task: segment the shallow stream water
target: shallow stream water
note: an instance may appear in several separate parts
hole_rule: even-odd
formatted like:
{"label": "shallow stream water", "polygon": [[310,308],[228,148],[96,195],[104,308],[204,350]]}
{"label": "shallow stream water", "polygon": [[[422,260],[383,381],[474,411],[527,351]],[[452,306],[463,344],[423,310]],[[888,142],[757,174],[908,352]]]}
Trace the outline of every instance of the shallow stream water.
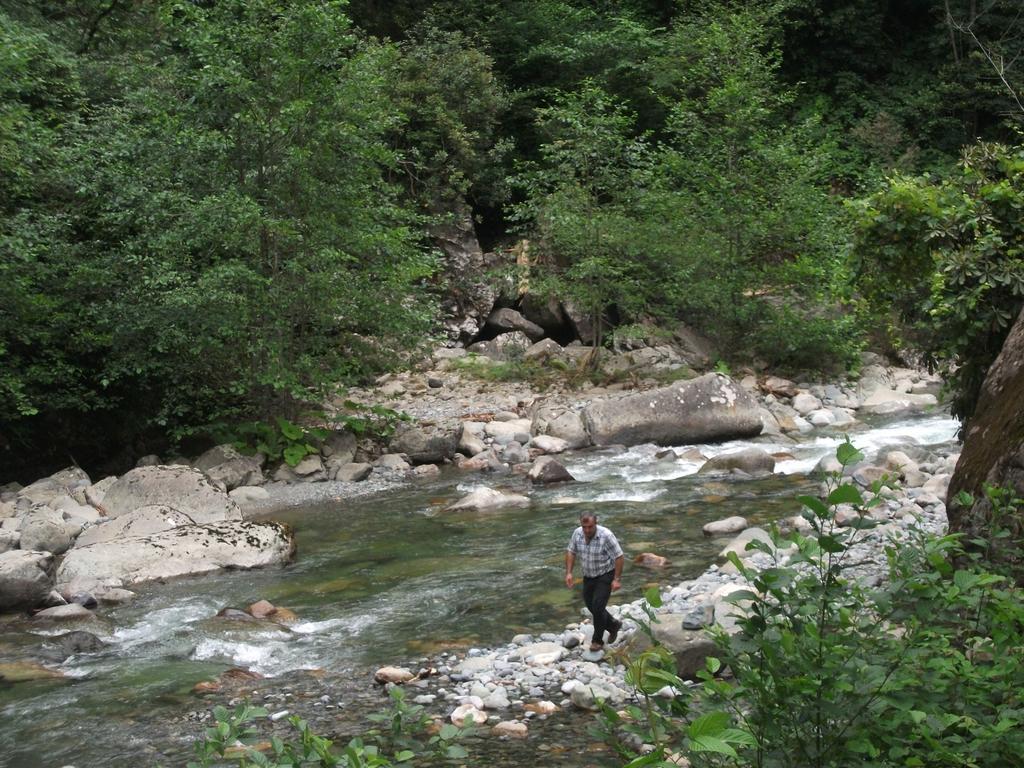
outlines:
{"label": "shallow stream water", "polygon": [[[100,611],[99,625],[84,627],[110,644],[103,653],[71,657],[59,667],[69,679],[0,686],[0,766],[23,767],[184,765],[188,741],[202,731],[185,716],[208,706],[191,687],[232,667],[246,667],[270,678],[261,682],[262,690],[292,690],[296,670],[317,670],[326,699],[342,703],[350,719],[383,703],[369,684],[374,667],[423,657],[443,648],[501,645],[520,632],[558,631],[579,616],[579,590],[568,591],[561,582],[564,545],[581,511],[592,511],[617,534],[628,556],[619,602],[634,600],[650,583],[671,584],[696,576],[712,562],[724,543],[701,535],[703,523],[737,514],[761,524],[797,512],[793,498],[818,486],[808,475],[822,456],[833,453],[842,436],[816,433],[797,444],[756,442],[762,449],[787,454],[770,478],[744,480],[696,475],[700,462],[657,460],[655,446],[581,452],[563,458],[578,482],[530,491],[530,507],[489,512],[446,512],[444,507],[478,485],[526,491],[522,478],[459,474],[453,469],[430,481],[371,498],[331,501],[272,515],[296,526],[299,556],[289,567],[213,575],[142,587],[133,603]],[[870,456],[882,445],[938,445],[952,440],[957,424],[943,415],[860,428],[850,438]],[[0,662],[29,657],[57,630],[43,630],[29,620],[8,618],[0,627]],[[244,607],[260,598],[295,611],[301,621],[287,629],[214,619],[224,606]],[[601,763],[577,737],[576,748],[548,752],[549,759],[570,767]],[[486,746],[492,766],[521,764],[514,753],[533,748],[529,742],[509,748],[503,763],[500,746]],[[628,559],[647,550],[669,558],[668,567],[655,571],[632,565]],[[697,447],[708,457],[750,445],[739,441]],[[546,726],[576,731],[572,720]]]}

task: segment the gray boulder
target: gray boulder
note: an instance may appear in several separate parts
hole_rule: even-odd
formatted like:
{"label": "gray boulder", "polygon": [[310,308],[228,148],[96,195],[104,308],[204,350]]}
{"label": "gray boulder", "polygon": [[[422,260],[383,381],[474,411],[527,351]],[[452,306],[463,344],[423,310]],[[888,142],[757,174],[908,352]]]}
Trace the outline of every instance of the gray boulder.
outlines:
{"label": "gray boulder", "polygon": [[20,545],[23,550],[49,552],[56,555],[64,553],[71,546],[72,538],[66,526],[60,513],[45,507],[32,510],[24,517],[20,529]]}
{"label": "gray boulder", "polygon": [[389,452],[406,454],[413,464],[436,464],[452,458],[457,450],[462,433],[462,424],[458,422],[443,426],[439,425],[427,427],[415,425],[402,425],[396,431],[389,444]]}
{"label": "gray boulder", "polygon": [[614,400],[597,401],[584,410],[584,422],[594,445],[622,444],[627,446],[651,442],[663,445],[670,445],[755,436],[763,429],[757,403],[752,395],[727,376],[711,373],[690,381],[678,382],[670,386]]}
{"label": "gray boulder", "polygon": [[652,625],[655,639],[672,653],[675,659],[677,675],[686,680],[696,680],[698,672],[705,667],[705,661],[710,656],[716,656],[720,653],[715,643],[707,633],[702,630],[689,630],[683,628],[683,622],[690,620],[689,614],[659,614],[659,623]]}
{"label": "gray boulder", "polygon": [[529,480],[536,484],[547,484],[559,482],[574,481],[575,479],[563,465],[555,459],[549,456],[540,456],[532,465],[528,473]]}
{"label": "gray boulder", "polygon": [[499,308],[492,311],[487,319],[487,324],[503,332],[516,331],[522,332],[532,341],[537,341],[545,336],[545,332],[543,328],[527,319],[516,310],[509,308]]}
{"label": "gray boulder", "polygon": [[350,462],[338,466],[333,479],[343,482],[360,482],[366,480],[372,472],[373,468],[369,463],[354,463]]}
{"label": "gray boulder", "polygon": [[47,552],[23,550],[14,550],[0,554],[0,611],[27,610],[44,602],[53,588],[53,555]]}
{"label": "gray boulder", "polygon": [[194,525],[195,521],[186,514],[168,505],[149,505],[135,510],[110,521],[86,529],[75,542],[75,547],[82,547],[108,541],[119,540],[152,534],[188,525]]}
{"label": "gray boulder", "polygon": [[775,467],[775,460],[773,456],[762,449],[756,448],[748,448],[743,450],[717,456],[710,459],[699,469],[698,473],[726,472],[737,470],[751,474],[773,472]]}
{"label": "gray boulder", "polygon": [[569,408],[562,406],[549,405],[540,407],[534,415],[530,431],[535,435],[548,435],[565,441],[568,448],[577,448],[584,447],[590,444],[590,438],[588,434],[581,414]]}
{"label": "gray boulder", "polygon": [[463,510],[488,510],[506,507],[516,507],[529,506],[530,502],[528,497],[517,494],[505,493],[489,488],[484,487],[476,489],[460,500],[450,505],[447,509],[452,511]]}
{"label": "gray boulder", "polygon": [[130,547],[118,540],[102,542],[72,550],[66,555],[57,572],[58,590],[75,592],[103,587],[120,587],[161,579],[206,573],[222,569],[249,569],[289,562],[295,554],[295,541],[290,527],[280,523],[231,520],[207,525],[187,525],[147,536],[132,538]]}
{"label": "gray boulder", "polygon": [[118,479],[105,494],[103,504],[108,516],[113,519],[142,507],[163,504],[171,506],[189,515],[198,524],[240,519],[241,515],[237,504],[198,469],[179,465],[135,468]]}

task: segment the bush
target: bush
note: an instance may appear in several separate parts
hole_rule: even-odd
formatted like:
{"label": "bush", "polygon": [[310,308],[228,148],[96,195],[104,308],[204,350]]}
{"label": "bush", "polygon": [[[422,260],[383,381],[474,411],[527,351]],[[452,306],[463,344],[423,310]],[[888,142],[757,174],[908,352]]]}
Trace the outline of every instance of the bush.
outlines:
{"label": "bush", "polygon": [[[865,502],[858,487],[833,475],[826,498],[798,497],[814,535],[784,538],[774,533],[775,544],[796,547],[788,562],[779,561],[776,548],[754,540],[747,546],[775,557],[773,565],[757,572],[734,555],[730,558],[752,587],[729,596],[738,610],[738,631],[732,636],[718,630],[719,659],[709,659],[702,686],[690,694],[654,649],[632,664],[630,678],[647,707],[635,708],[631,730],[656,749],[644,757],[619,743],[631,766],[675,764],[666,759],[676,751],[686,751],[693,765],[778,766],[1003,766],[1017,763],[1024,745],[1024,707],[1020,695],[1024,672],[1019,660],[1024,641],[1024,608],[1011,581],[987,568],[980,555],[967,557],[958,536],[926,537],[887,546],[891,579],[882,587],[870,588],[844,576],[854,545],[876,523],[867,513],[882,500],[878,484]],[[853,504],[860,514],[851,526],[838,528],[834,514],[839,504]],[[848,442],[836,452],[844,468],[863,458]],[[677,689],[677,699],[652,698],[653,691],[667,684]],[[622,725],[612,712],[605,717],[613,729]],[[725,668],[732,677],[714,677]]]}

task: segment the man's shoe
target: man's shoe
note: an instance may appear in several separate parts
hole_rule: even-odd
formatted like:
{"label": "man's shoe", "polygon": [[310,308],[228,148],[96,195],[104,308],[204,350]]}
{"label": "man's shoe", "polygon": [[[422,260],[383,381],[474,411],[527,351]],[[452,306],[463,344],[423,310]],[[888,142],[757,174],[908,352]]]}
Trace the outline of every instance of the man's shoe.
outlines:
{"label": "man's shoe", "polygon": [[591,643],[589,649],[591,653],[595,653],[603,651],[604,647],[603,643]]}
{"label": "man's shoe", "polygon": [[611,628],[608,631],[608,640],[609,644],[614,643],[622,626],[622,622],[620,621],[612,624]]}

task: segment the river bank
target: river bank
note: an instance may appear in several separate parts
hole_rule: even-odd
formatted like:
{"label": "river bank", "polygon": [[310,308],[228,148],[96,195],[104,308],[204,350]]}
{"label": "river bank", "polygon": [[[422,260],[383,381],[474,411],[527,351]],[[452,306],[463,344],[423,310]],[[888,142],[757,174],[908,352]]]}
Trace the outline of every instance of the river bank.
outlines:
{"label": "river bank", "polygon": [[[652,445],[592,448],[558,455],[579,482],[549,486],[530,483],[524,467],[481,470],[459,469],[454,461],[434,476],[413,470],[376,467],[362,483],[269,483],[268,495],[299,536],[299,561],[285,569],[222,574],[143,587],[137,603],[96,611],[102,625],[86,628],[110,646],[69,657],[56,668],[78,676],[74,687],[86,689],[113,669],[112,648],[125,652],[125,638],[138,637],[127,656],[166,643],[184,678],[160,696],[175,703],[143,727],[154,736],[168,720],[182,727],[209,718],[208,704],[252,698],[311,719],[330,735],[354,735],[368,727],[363,715],[385,703],[361,652],[338,658],[327,650],[335,642],[375,645],[378,661],[438,672],[410,683],[409,700],[418,698],[433,717],[447,720],[458,705],[508,701],[507,708],[482,708],[490,726],[509,719],[528,726],[531,745],[550,732],[549,746],[558,749],[580,718],[568,682],[603,683],[622,691],[621,670],[587,667],[574,641],[585,639],[587,625],[570,619],[579,615],[578,599],[566,590],[522,589],[529,582],[546,582],[558,564],[565,537],[582,504],[599,510],[624,536],[631,557],[650,548],[654,506],[666,526],[678,505],[701,510],[698,526],[734,509],[758,523],[778,517],[777,502],[753,501],[752,489],[785,481],[771,492],[792,498],[826,450],[816,444],[825,437],[833,447],[842,431],[822,428],[761,437],[752,443],[679,447],[669,453]],[[678,589],[667,596],[667,607],[684,614],[716,591],[734,584],[733,575],[705,567],[726,542],[710,537],[695,551],[689,538],[670,533],[659,540],[666,555],[682,567],[650,572],[631,565],[630,603],[654,580]],[[503,564],[521,575],[501,574],[502,556],[465,540],[466,534],[496,523],[510,531],[527,524],[537,542],[517,541],[516,547],[541,553],[537,563]],[[245,605],[262,597],[295,610],[301,622],[289,629],[271,621],[235,628],[209,624],[219,605]],[[778,457],[775,475],[696,474],[706,459],[754,446]],[[456,512],[447,509],[481,485],[531,497],[531,508]],[[496,594],[524,593],[522,610],[493,618],[485,631],[474,630],[479,617],[495,609],[476,597],[481,581],[461,582],[469,574],[494,582]],[[423,398],[423,420],[467,413],[462,401]],[[503,401],[487,388],[493,414],[520,415],[522,395],[512,387]],[[891,446],[908,430],[875,431],[862,421],[846,428]],[[24,626],[36,637],[55,637],[77,626],[74,622],[41,624],[33,620]],[[394,535],[378,542],[363,538],[380,529],[379,513],[387,509]],[[389,622],[390,602],[408,592],[410,603],[395,626]],[[538,665],[538,642],[560,644],[559,659]],[[312,501],[322,503],[320,527],[303,538]],[[484,433],[482,441],[499,458],[514,447]],[[363,533],[353,532],[351,514],[354,504],[367,509]],[[402,637],[414,638],[422,634],[421,655],[402,653]],[[8,696],[5,714],[18,719],[32,711]],[[327,571],[324,566],[351,538],[351,554]],[[226,664],[251,669],[253,676],[221,676]],[[170,738],[164,760],[183,753],[180,738]],[[441,576],[442,562],[466,565]],[[499,629],[503,625],[517,629],[514,643]],[[927,517],[933,513],[927,495],[919,506]],[[193,593],[208,589],[211,596],[197,603]],[[526,706],[556,707],[549,716]],[[430,555],[430,538],[439,535],[438,550]],[[298,665],[323,670],[288,673]],[[467,398],[475,416],[481,403]],[[926,469],[939,469],[935,460],[927,460]],[[625,394],[595,393],[595,399]],[[375,607],[384,599],[385,615]]]}

